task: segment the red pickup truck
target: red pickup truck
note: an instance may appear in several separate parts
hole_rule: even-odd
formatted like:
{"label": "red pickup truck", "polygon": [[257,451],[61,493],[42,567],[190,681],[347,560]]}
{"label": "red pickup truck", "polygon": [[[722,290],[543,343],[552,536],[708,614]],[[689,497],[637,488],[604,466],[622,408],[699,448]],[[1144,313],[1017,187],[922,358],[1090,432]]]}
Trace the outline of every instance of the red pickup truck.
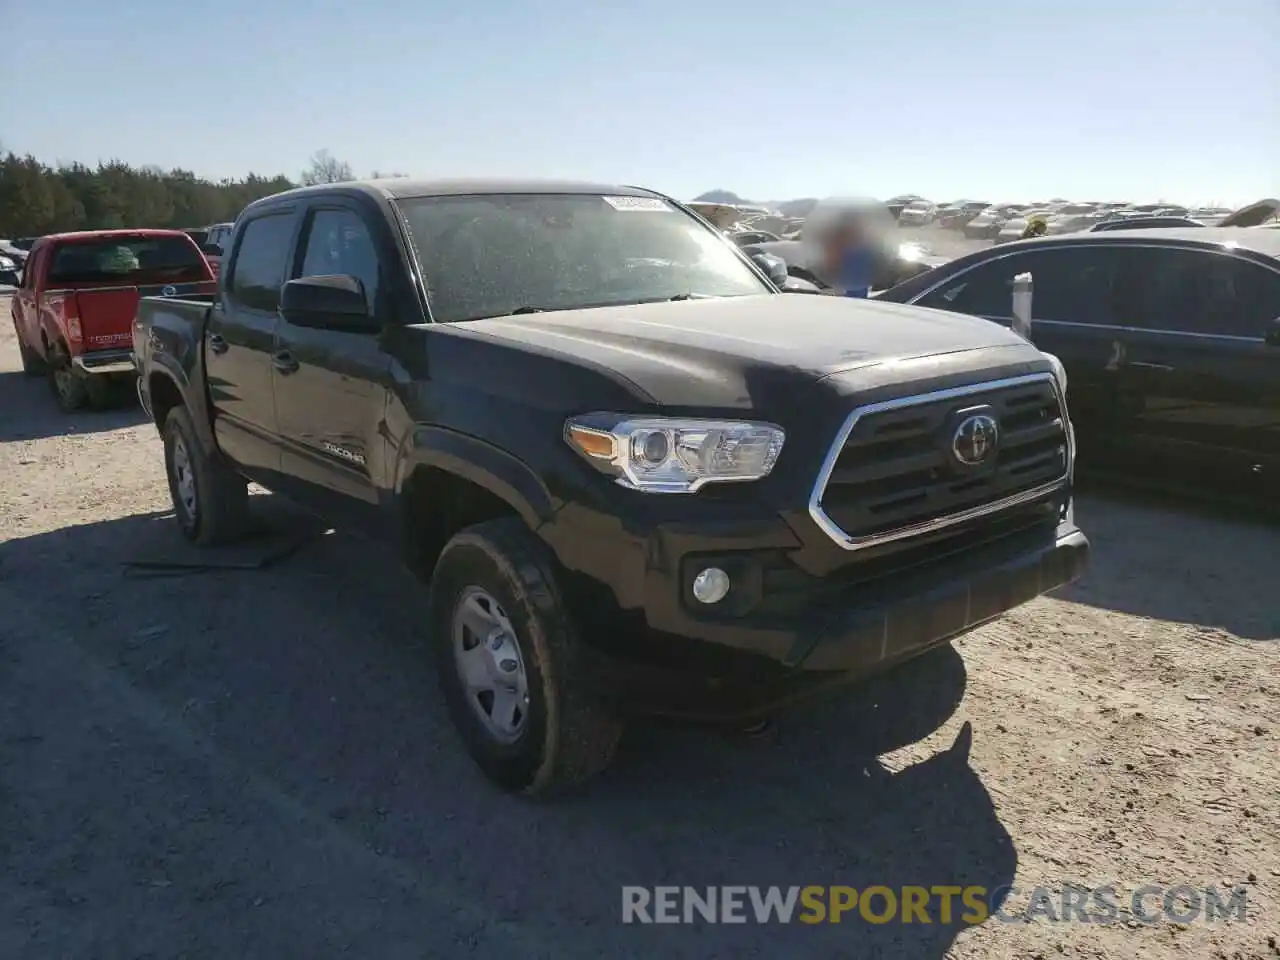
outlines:
{"label": "red pickup truck", "polygon": [[12,313],[25,374],[36,376],[47,372],[59,406],[66,411],[107,405],[113,379],[135,376],[131,346],[133,318],[141,295],[183,297],[214,293],[217,287],[210,266],[191,236],[176,230],[113,230],[58,234],[39,238],[31,249],[22,284],[12,299]]}

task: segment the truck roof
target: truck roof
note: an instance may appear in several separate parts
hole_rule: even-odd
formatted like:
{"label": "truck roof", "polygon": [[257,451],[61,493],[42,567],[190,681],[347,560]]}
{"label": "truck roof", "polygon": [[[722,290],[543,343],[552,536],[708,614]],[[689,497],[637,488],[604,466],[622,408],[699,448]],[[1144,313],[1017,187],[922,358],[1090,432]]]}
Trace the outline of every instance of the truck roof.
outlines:
{"label": "truck roof", "polygon": [[500,179],[496,178],[423,180],[406,178],[390,178],[374,180],[360,180],[301,187],[265,199],[275,199],[343,189],[362,192],[381,198],[397,199],[421,197],[487,194],[597,194],[615,196],[654,196],[656,192],[639,187],[574,181],[523,179]]}
{"label": "truck roof", "polygon": [[122,237],[155,236],[155,237],[188,236],[182,230],[154,228],[127,228],[125,229],[115,229],[84,231],[73,231],[46,235],[38,238],[44,242]]}

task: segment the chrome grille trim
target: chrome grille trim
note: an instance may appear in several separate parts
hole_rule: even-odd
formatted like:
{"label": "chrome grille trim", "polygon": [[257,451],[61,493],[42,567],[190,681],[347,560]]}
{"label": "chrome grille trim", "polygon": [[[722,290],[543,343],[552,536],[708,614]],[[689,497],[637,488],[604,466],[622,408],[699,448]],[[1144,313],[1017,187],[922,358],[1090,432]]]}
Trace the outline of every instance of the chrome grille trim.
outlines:
{"label": "chrome grille trim", "polygon": [[[844,421],[822,465],[809,500],[809,514],[817,525],[834,542],[845,551],[856,551],[933,532],[1030,502],[1059,490],[1070,482],[1075,460],[1075,439],[1061,387],[1052,373],[1041,373],[978,383],[864,405],[854,409]],[[1046,382],[1051,386],[1062,416],[1067,447],[1067,471],[1055,480],[1004,498],[941,517],[862,537],[853,537],[840,528],[823,510],[822,501],[835,466],[853,429],[862,417],[876,413],[924,404],[962,398],[980,393]]]}

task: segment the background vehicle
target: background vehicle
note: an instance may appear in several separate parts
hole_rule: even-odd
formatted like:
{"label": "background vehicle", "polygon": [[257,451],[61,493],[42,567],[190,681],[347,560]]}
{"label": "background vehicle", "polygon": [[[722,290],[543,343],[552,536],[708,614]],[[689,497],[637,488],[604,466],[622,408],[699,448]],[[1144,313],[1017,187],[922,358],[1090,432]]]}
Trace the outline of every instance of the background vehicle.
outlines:
{"label": "background vehicle", "polygon": [[917,200],[907,205],[899,214],[897,219],[901,226],[926,226],[934,221],[937,209],[936,205],[926,200]]}
{"label": "background vehicle", "polygon": [[1175,217],[1153,216],[1149,217],[1131,217],[1106,220],[1096,223],[1089,228],[1090,232],[1121,230],[1175,228],[1185,227],[1194,228],[1207,226],[1206,224],[1189,218]]}
{"label": "background vehicle", "polygon": [[1115,230],[1021,242],[965,256],[882,294],[879,299],[956,311],[1010,324],[1012,278],[1023,271],[1033,275],[1033,338],[1038,346],[1059,358],[1067,370],[1072,412],[1083,454],[1082,465],[1110,469],[1157,484],[1251,498],[1275,507],[1280,462],[1280,286],[1280,233],[1242,228],[1195,227],[1172,230]]}
{"label": "background vehicle", "polygon": [[199,244],[201,251],[209,262],[213,275],[216,279],[220,272],[222,258],[227,249],[233,234],[234,224],[227,222],[210,225],[204,229],[205,239]]}
{"label": "background vehicle", "polygon": [[500,786],[532,793],[590,775],[610,760],[622,714],[634,710],[743,723],[795,697],[920,653],[1079,573],[1089,550],[1070,513],[1073,447],[1058,371],[1027,341],[988,323],[845,298],[780,295],[737,247],[669,199],[640,189],[564,183],[425,183],[405,179],[308,187],[252,203],[240,217],[216,299],[142,299],[134,329],[142,399],[162,433],[175,514],[186,536],[200,544],[233,538],[243,527],[250,477],[347,527],[398,543],[431,585],[427,631],[454,723],[476,763]]}
{"label": "background vehicle", "polygon": [[963,230],[965,236],[971,239],[994,239],[1006,221],[1017,215],[1028,207],[1023,205],[1013,204],[1000,204],[988,207],[964,225]]}
{"label": "background vehicle", "polygon": [[24,372],[32,376],[47,372],[59,405],[68,412],[88,405],[101,406],[109,400],[112,378],[132,378],[131,327],[138,300],[142,294],[172,296],[212,293],[214,281],[208,265],[191,238],[178,230],[117,230],[59,234],[40,238],[32,248],[21,286],[12,300],[12,317],[18,339]]}
{"label": "background vehicle", "polygon": [[975,217],[990,206],[990,202],[982,201],[964,201],[958,206],[944,213],[940,213],[937,219],[940,226],[946,229],[958,229],[963,227]]}
{"label": "background vehicle", "polygon": [[1011,217],[1001,225],[995,237],[995,243],[1006,243],[1021,239],[1031,220],[1037,218],[1047,221],[1052,215],[1052,210],[1045,208],[1028,210]]}
{"label": "background vehicle", "polygon": [[10,288],[19,286],[21,282],[21,266],[16,260],[0,253],[0,288]]}
{"label": "background vehicle", "polygon": [[744,230],[725,234],[731,240],[739,246],[748,246],[756,244],[775,242],[781,239],[777,234],[761,230]]}

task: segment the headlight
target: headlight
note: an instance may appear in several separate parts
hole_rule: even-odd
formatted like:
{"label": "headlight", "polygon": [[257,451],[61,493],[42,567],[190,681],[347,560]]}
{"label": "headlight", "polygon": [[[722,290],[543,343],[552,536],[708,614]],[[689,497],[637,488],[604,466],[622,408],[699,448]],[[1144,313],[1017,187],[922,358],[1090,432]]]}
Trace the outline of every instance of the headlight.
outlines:
{"label": "headlight", "polygon": [[1052,371],[1062,393],[1065,397],[1067,390],[1067,375],[1064,367],[1060,360],[1054,355],[1045,352],[1044,355],[1051,365]]}
{"label": "headlight", "polygon": [[782,449],[786,433],[776,425],[765,423],[674,418],[627,418],[623,415],[596,414],[567,420],[565,427],[565,441],[600,469],[616,477],[618,484],[637,490],[656,493],[693,493],[708,483],[761,480],[770,473]]}

